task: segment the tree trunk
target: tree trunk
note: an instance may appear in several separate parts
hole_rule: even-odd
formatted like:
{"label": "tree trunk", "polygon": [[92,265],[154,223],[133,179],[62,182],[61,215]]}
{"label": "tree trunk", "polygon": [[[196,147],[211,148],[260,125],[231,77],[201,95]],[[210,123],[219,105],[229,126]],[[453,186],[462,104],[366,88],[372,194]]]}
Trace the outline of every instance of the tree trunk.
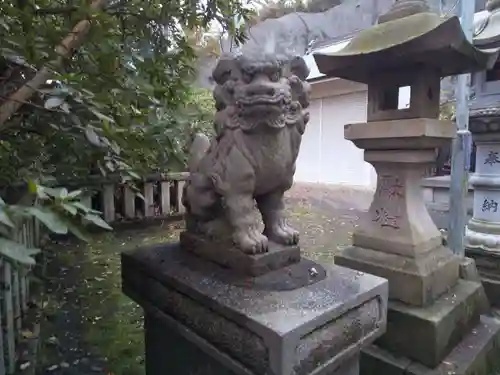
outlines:
{"label": "tree trunk", "polygon": [[[56,48],[56,51],[59,56],[54,60],[42,67],[33,78],[8,97],[8,98],[0,107],[0,133],[9,127],[8,121],[38,90],[48,80],[53,76],[53,71],[63,66],[65,60],[71,57],[76,49],[80,47],[89,31],[91,23],[91,19],[86,19],[77,23],[73,29],[61,42]],[[93,0],[90,6],[91,11],[99,11],[103,9],[107,1],[105,0]]]}

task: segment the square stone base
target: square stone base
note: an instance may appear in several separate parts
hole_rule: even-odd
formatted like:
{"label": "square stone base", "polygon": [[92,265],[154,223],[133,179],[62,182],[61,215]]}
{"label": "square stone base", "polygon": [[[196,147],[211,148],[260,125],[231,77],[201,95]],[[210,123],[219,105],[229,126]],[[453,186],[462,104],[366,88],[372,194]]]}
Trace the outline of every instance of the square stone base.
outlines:
{"label": "square stone base", "polygon": [[436,368],[430,368],[404,357],[398,356],[375,345],[363,349],[360,362],[360,375],[446,375],[450,374],[457,375],[492,375],[497,373],[500,368],[500,323],[495,319],[483,316],[475,327],[452,351]]}
{"label": "square stone base", "polygon": [[387,327],[387,332],[375,343],[380,347],[385,349],[394,354],[403,356],[432,368],[436,367],[469,332],[479,323],[480,315],[485,313],[484,295],[481,283],[459,280],[456,286],[447,293],[443,295],[429,307],[419,308],[392,301],[389,302]]}
{"label": "square stone base", "polygon": [[460,258],[455,256],[449,249],[442,247],[433,250],[418,258],[410,258],[399,255],[353,246],[345,249],[341,254],[335,256],[335,263],[339,265],[385,278],[389,280],[389,298],[416,306],[427,306],[431,304],[440,296],[445,293],[456,284],[459,276],[459,270]]}
{"label": "square stone base", "polygon": [[[191,337],[191,340],[186,338],[187,331],[179,331],[179,324],[157,309],[153,311],[147,311],[145,315],[146,368],[146,374],[151,375],[237,375],[243,374],[248,375],[255,374],[239,366],[229,357],[225,357],[220,360],[214,359],[220,352],[210,354],[208,350],[202,350],[201,346],[206,348],[203,342],[198,342],[196,336]],[[332,368],[324,375],[359,375],[359,353],[341,363],[336,368]]]}
{"label": "square stone base", "polygon": [[500,308],[500,253],[489,252],[478,249],[466,249],[466,254],[475,260],[477,269],[484,287],[485,292],[491,305],[497,308]]}
{"label": "square stone base", "polygon": [[285,246],[272,242],[269,243],[269,248],[267,252],[259,254],[246,254],[227,241],[221,242],[212,241],[202,236],[183,231],[180,236],[180,241],[182,249],[192,252],[197,255],[220,265],[224,267],[233,269],[238,272],[252,276],[258,276],[283,267],[299,262],[301,258],[299,246]]}
{"label": "square stone base", "polygon": [[[282,288],[279,282],[264,282],[291,278],[305,267],[323,269],[320,265],[304,259],[298,263],[259,277],[249,278],[182,250],[177,243],[143,248],[122,255],[122,283],[124,292],[140,304],[146,312],[146,343],[148,375],[242,374],[247,375],[301,375],[318,374],[355,375],[358,367],[353,364],[361,348],[371,343],[385,331],[388,285],[385,279],[336,266],[324,268],[325,277],[304,287],[292,289]],[[179,350],[193,355],[181,356]],[[194,365],[199,357],[202,365]]]}

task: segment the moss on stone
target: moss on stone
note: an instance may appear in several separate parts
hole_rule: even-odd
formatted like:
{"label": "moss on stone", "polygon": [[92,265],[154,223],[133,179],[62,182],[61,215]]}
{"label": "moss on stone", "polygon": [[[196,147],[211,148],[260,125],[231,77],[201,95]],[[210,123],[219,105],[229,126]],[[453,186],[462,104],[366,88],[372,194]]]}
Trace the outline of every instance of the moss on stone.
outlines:
{"label": "moss on stone", "polygon": [[349,55],[366,54],[383,50],[402,44],[426,34],[432,31],[446,20],[434,13],[419,13],[400,19],[398,19],[383,23],[362,31],[343,49],[335,53],[326,54],[332,56],[342,56]]}

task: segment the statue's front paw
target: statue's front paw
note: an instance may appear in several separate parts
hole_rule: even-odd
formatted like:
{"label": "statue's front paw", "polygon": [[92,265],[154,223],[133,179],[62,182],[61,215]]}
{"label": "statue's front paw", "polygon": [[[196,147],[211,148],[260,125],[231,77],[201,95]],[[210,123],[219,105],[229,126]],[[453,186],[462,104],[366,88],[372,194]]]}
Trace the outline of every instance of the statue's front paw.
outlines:
{"label": "statue's front paw", "polygon": [[249,254],[256,254],[263,253],[268,251],[268,238],[258,231],[252,229],[244,232],[239,231],[234,234],[233,238],[235,243],[244,253]]}
{"label": "statue's front paw", "polygon": [[265,233],[269,239],[277,243],[288,246],[293,245],[297,245],[299,242],[299,232],[286,224],[287,223],[278,223],[265,231]]}

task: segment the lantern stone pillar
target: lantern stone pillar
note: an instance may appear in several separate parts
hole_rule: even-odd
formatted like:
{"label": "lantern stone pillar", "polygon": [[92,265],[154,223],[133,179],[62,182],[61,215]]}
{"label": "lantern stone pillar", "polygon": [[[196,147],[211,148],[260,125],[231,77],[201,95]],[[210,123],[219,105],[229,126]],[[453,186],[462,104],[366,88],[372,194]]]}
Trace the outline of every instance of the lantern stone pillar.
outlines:
{"label": "lantern stone pillar", "polygon": [[[466,253],[475,260],[487,294],[491,303],[500,308],[500,140],[500,65],[497,61],[493,69],[475,73],[473,89],[476,97],[471,101],[470,128],[476,147],[476,155],[475,174],[471,176],[470,182],[474,189],[473,217],[468,223],[466,233]],[[487,6],[489,13],[485,26],[475,38],[474,42],[477,47],[483,49],[497,48],[500,44],[500,1],[488,1]]]}
{"label": "lantern stone pillar", "polygon": [[[468,42],[456,17],[445,19],[429,11],[424,0],[403,0],[396,3],[386,16],[381,17],[379,24],[358,34],[344,49],[332,54],[315,55],[316,62],[322,74],[368,84],[367,123],[346,124],[344,137],[365,151],[365,160],[373,165],[378,175],[377,187],[371,206],[353,235],[353,245],[334,257],[336,264],[389,279],[389,307],[386,333],[364,352],[361,362],[361,375],[412,374],[488,374],[481,361],[485,358],[498,359],[498,354],[493,347],[500,337],[500,323],[481,315],[486,312],[483,286],[478,282],[459,280],[460,259],[442,244],[442,239],[425,206],[420,182],[429,166],[434,162],[437,148],[451,141],[457,131],[452,121],[439,121],[440,79],[447,76],[482,70],[492,65],[497,54],[478,50]],[[398,109],[399,88],[409,86],[411,91],[410,108]]]}

